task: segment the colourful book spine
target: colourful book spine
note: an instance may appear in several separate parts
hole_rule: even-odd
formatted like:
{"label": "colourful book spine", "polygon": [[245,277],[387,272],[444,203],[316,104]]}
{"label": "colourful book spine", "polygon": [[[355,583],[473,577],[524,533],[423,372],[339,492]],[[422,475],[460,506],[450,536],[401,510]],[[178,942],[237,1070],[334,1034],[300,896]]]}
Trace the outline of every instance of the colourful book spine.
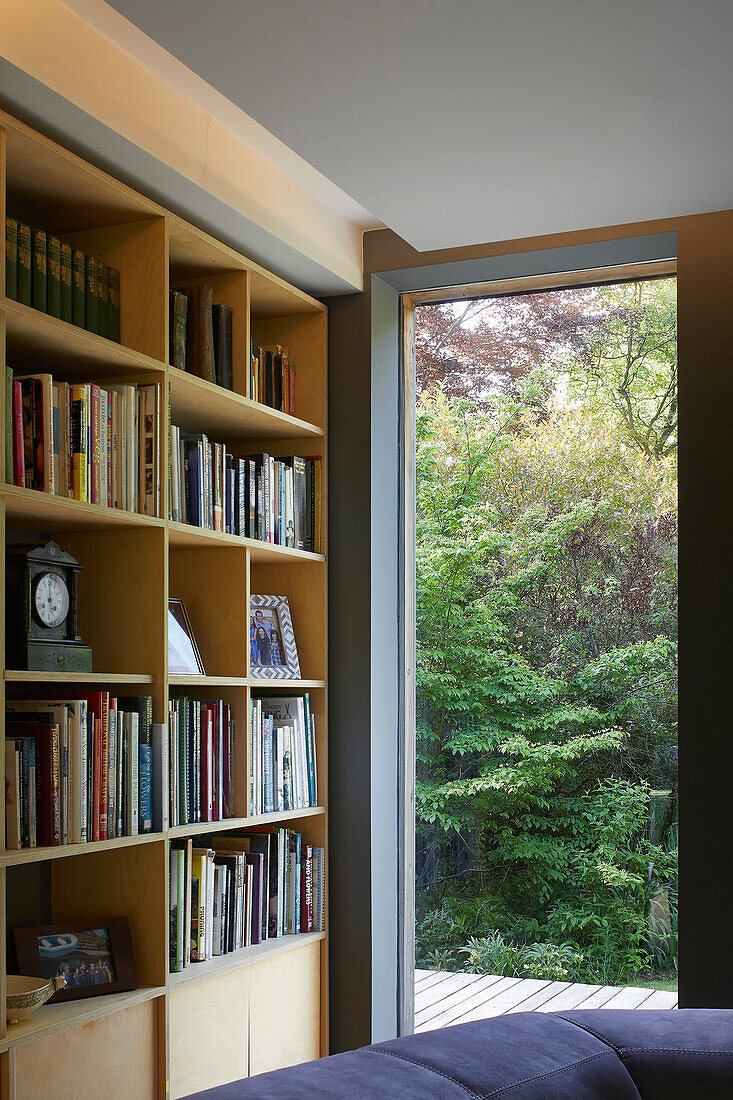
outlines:
{"label": "colourful book spine", "polygon": [[72,249],[69,244],[61,243],[60,248],[60,318],[70,324],[73,318],[72,301]]}
{"label": "colourful book spine", "polygon": [[101,424],[101,394],[100,387],[96,384],[90,384],[90,409],[91,419],[90,424],[91,432],[90,436],[91,456],[91,503],[98,504],[106,503],[106,484],[104,498],[102,494],[102,486],[101,469],[102,465]]}
{"label": "colourful book spine", "polygon": [[32,306],[41,311],[45,312],[47,308],[47,236],[44,230],[32,229]]}
{"label": "colourful book spine", "polygon": [[19,222],[17,229],[17,302],[30,306],[32,302],[32,281],[31,277],[32,263],[32,239],[30,226]]}
{"label": "colourful book spine", "polygon": [[13,476],[13,483],[19,487],[24,487],[25,483],[24,462],[24,444],[22,398],[22,386],[20,381],[13,380],[13,456],[12,460]]}
{"label": "colourful book spine", "polygon": [[13,372],[10,366],[5,367],[5,387],[4,391],[5,407],[5,481],[9,484],[14,484],[13,457]]}
{"label": "colourful book spine", "polygon": [[83,251],[72,249],[72,281],[71,290],[72,324],[82,328],[86,328],[86,257]]}
{"label": "colourful book spine", "polygon": [[11,218],[6,218],[5,266],[6,277],[5,288],[5,296],[11,299],[17,299],[18,289],[17,253],[18,243],[18,224],[16,220]]}
{"label": "colourful book spine", "polygon": [[87,443],[89,416],[89,385],[72,385],[71,390],[71,430],[73,466],[72,471],[72,491],[73,498],[82,501],[88,501],[87,460]]}
{"label": "colourful book spine", "polygon": [[99,333],[99,279],[98,262],[95,256],[86,255],[85,287],[85,326],[88,331],[95,333]]}
{"label": "colourful book spine", "polygon": [[97,330],[99,335],[108,338],[109,334],[109,270],[107,265],[104,261],[97,259],[97,272],[98,326]]}
{"label": "colourful book spine", "polygon": [[61,242],[56,236],[48,236],[47,241],[47,310],[48,314],[57,318],[61,318]]}
{"label": "colourful book spine", "polygon": [[121,304],[120,273],[118,269],[110,266],[108,270],[108,309],[109,313],[108,332],[108,337],[117,343],[121,343]]}

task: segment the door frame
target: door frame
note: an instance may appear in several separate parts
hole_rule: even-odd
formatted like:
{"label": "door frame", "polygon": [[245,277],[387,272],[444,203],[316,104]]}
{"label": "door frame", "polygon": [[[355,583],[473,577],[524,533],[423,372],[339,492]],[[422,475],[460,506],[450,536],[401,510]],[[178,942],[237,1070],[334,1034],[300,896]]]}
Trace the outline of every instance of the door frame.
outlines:
{"label": "door frame", "polygon": [[[416,308],[425,304],[480,298],[497,297],[665,277],[677,274],[676,249],[671,248],[670,235],[659,235],[668,239],[656,241],[650,251],[657,254],[647,260],[634,259],[628,263],[593,263],[570,271],[559,266],[557,271],[438,287],[438,285],[400,293],[399,371],[400,377],[399,410],[399,588],[400,625],[399,642],[398,807],[397,992],[397,1035],[405,1035],[414,1032],[415,884],[415,740],[416,702],[415,666],[416,660],[416,576],[415,369]],[[589,250],[597,254],[599,245],[580,246]],[[566,250],[557,249],[559,265]],[[666,251],[671,254],[659,259],[659,252]],[[531,262],[531,253],[523,257]]]}

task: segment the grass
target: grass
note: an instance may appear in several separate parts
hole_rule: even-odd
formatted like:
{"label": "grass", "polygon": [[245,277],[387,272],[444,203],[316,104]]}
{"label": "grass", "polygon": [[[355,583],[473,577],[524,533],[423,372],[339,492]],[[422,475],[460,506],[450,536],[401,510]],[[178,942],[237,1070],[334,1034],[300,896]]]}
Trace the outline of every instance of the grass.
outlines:
{"label": "grass", "polygon": [[678,986],[677,978],[666,980],[651,980],[647,981],[639,980],[635,980],[629,984],[639,988],[646,988],[671,992],[677,992]]}

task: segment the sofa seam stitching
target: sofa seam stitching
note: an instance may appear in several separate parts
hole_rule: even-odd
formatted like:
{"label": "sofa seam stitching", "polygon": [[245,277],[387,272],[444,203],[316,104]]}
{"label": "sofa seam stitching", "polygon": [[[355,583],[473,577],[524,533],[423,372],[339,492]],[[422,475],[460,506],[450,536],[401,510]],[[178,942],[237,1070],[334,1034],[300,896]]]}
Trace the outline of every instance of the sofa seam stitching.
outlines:
{"label": "sofa seam stitching", "polygon": [[612,1050],[619,1054],[622,1048],[618,1047],[606,1037],[602,1035],[591,1027],[559,1013],[556,1015],[562,1019],[581,1030],[592,1035],[602,1042]]}
{"label": "sofa seam stitching", "polygon": [[482,1094],[483,1100],[490,1100],[525,1086],[525,1085],[543,1080],[552,1076],[567,1072],[590,1062],[605,1057],[609,1057],[615,1052],[607,1050],[555,1069],[526,1078],[511,1085],[505,1086],[491,1092]]}
{"label": "sofa seam stitching", "polygon": [[627,1046],[621,1047],[614,1044],[607,1038],[592,1028],[567,1016],[557,1013],[558,1017],[591,1034],[609,1046],[620,1056],[624,1053],[635,1053],[647,1052],[654,1053],[661,1052],[687,1054],[707,1054],[728,1056],[733,1055],[733,1051],[723,1051],[694,1048],[677,1048],[634,1046]]}
{"label": "sofa seam stitching", "polygon": [[477,1092],[455,1078],[423,1062],[412,1059],[393,1051],[372,1047],[371,1053],[383,1054],[397,1059],[409,1064],[415,1065],[443,1078],[450,1081],[469,1095],[474,1097],[481,1098],[484,1094]]}
{"label": "sofa seam stitching", "polygon": [[620,1048],[622,1053],[658,1053],[693,1054],[733,1056],[733,1050],[726,1051],[705,1049],[706,1048],[677,1048],[655,1047],[626,1047]]}

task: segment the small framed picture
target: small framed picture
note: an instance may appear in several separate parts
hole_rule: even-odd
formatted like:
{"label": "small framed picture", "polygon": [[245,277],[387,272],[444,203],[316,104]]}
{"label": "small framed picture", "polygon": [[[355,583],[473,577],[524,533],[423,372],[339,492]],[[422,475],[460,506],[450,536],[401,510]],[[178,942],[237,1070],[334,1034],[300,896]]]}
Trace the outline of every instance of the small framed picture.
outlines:
{"label": "small framed picture", "polygon": [[301,673],[289,606],[288,597],[272,595],[250,595],[250,677],[266,680],[301,679]]}
{"label": "small framed picture", "polygon": [[169,598],[168,621],[168,653],[169,675],[205,675],[204,667],[190,622],[183,601],[176,598]]}
{"label": "small framed picture", "polygon": [[13,935],[18,965],[20,973],[44,978],[63,977],[66,981],[65,987],[54,994],[50,1002],[59,1002],[131,990],[137,988],[137,979],[128,920],[126,916],[83,922],[69,922],[40,927],[15,929]]}

